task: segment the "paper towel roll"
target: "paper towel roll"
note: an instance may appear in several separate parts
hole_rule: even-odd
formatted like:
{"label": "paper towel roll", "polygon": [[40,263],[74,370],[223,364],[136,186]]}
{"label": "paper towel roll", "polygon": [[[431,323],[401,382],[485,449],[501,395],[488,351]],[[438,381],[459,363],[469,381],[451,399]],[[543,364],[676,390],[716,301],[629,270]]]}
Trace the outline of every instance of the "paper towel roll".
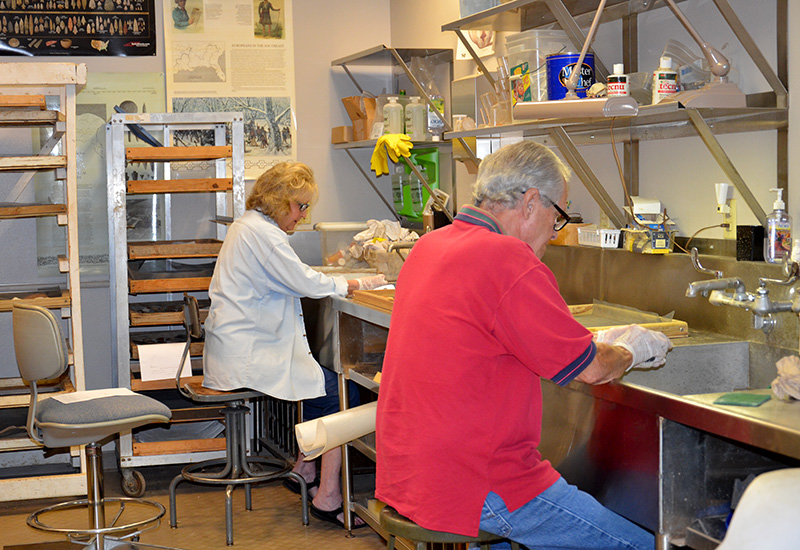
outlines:
{"label": "paper towel roll", "polygon": [[312,460],[331,449],[337,447],[375,431],[377,402],[371,403],[298,424],[294,427],[299,447],[305,456],[305,460]]}

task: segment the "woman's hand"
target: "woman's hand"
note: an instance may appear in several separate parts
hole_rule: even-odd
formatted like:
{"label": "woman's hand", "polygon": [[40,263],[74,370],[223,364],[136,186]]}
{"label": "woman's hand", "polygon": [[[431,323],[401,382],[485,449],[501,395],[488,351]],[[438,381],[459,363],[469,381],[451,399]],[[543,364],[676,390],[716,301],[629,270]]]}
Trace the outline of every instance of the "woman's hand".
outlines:
{"label": "woman's hand", "polygon": [[377,274],[379,275],[365,277],[357,279],[348,280],[348,295],[351,295],[356,290],[370,290],[388,284],[387,280],[383,274]]}

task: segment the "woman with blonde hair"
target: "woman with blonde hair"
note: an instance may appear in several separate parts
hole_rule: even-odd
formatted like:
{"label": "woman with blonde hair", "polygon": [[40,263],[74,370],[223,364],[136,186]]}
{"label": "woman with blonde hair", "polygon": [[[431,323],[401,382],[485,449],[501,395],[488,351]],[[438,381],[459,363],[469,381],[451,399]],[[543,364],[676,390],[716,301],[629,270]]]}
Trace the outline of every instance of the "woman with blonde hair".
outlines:
{"label": "woman with blonde hair", "polygon": [[[204,371],[204,387],[225,391],[248,388],[276,398],[291,401],[306,400],[304,408],[319,416],[305,416],[307,420],[339,411],[337,377],[332,371],[322,368],[312,356],[306,336],[301,299],[348,295],[357,289],[369,289],[386,283],[383,274],[352,280],[319,273],[303,263],[289,244],[288,236],[319,196],[312,169],[300,162],[283,162],[271,168],[259,177],[246,201],[246,212],[233,222],[222,245],[209,289],[211,304],[205,324]],[[299,458],[294,469],[313,486],[311,510],[316,517],[342,525],[342,500],[340,479],[341,452],[337,449],[323,455],[319,487],[315,484],[316,466]],[[357,398],[357,390],[350,393]]]}

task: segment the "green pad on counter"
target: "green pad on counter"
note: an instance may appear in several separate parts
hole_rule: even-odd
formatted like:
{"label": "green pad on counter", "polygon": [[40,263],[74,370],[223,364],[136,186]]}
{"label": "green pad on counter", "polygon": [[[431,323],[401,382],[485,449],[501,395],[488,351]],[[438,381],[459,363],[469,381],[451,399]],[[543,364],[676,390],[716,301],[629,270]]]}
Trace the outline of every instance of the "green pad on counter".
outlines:
{"label": "green pad on counter", "polygon": [[733,392],[721,396],[714,401],[714,404],[723,405],[730,405],[752,407],[757,407],[770,400],[771,396],[768,394],[758,394],[737,392]]}

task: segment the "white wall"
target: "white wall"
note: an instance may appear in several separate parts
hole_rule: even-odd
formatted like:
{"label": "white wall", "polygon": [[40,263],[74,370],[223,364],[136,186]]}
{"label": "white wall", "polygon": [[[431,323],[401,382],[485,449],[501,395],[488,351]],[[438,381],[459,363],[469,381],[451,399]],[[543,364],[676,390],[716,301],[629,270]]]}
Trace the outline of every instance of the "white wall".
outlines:
{"label": "white wall", "polygon": [[[457,39],[453,32],[441,33],[441,26],[459,18],[459,0],[351,0],[335,3],[326,0],[293,0],[298,159],[313,167],[320,183],[320,200],[313,213],[313,221],[343,221],[390,217],[388,211],[344,152],[330,146],[330,128],[349,123],[339,98],[358,92],[343,71],[331,69],[331,61],[382,44],[398,47],[452,47],[455,51]],[[671,215],[677,219],[684,234],[717,222],[712,184],[723,177],[698,138],[643,143],[641,154],[641,194],[660,197]],[[770,131],[750,134],[723,136],[719,138],[765,210],[770,210],[772,200],[767,190],[775,185],[775,136]],[[667,37],[690,43],[688,36],[664,9],[640,16],[640,62],[643,69],[653,65]],[[737,49],[739,43],[713,22],[716,18],[712,0],[694,0],[680,4],[703,36],[719,48],[728,41],[735,66],[741,62],[745,75],[753,72]],[[774,60],[774,2],[730,1],[734,8],[770,60]],[[73,62],[86,62],[90,72],[164,72],[163,42],[158,44],[158,56],[147,58],[68,58]],[[582,147],[584,154],[619,205],[622,201],[618,177],[608,146]],[[110,360],[107,346],[85,343],[89,387],[103,387],[110,378]],[[619,26],[612,23],[602,27],[595,46],[608,65],[620,58]],[[789,155],[790,211],[800,225],[800,155]],[[572,185],[573,205],[588,218],[598,217],[598,208],[578,182]],[[101,342],[110,338],[106,316],[84,316],[84,332]],[[108,297],[100,287],[84,293],[84,302],[90,301],[101,310]],[[759,75],[739,81],[748,93],[768,89]],[[789,30],[800,24],[800,5],[789,1]],[[800,73],[800,54],[789,57],[790,87]],[[454,71],[457,78],[475,71],[472,62],[458,61]],[[738,200],[740,223],[753,223],[742,201]],[[800,51],[800,39],[789,31],[789,52]],[[790,111],[790,128],[800,128],[800,110]],[[387,176],[374,181],[389,196],[390,186]],[[790,151],[797,150],[797,132],[789,130]],[[457,179],[469,183],[471,179],[458,164]],[[357,153],[363,165],[368,167],[369,151]],[[160,23],[162,0],[157,0],[157,18]],[[28,62],[54,61],[50,58],[24,59]],[[703,236],[720,237],[710,231]]]}
{"label": "white wall", "polygon": [[[344,151],[333,150],[330,142],[332,127],[346,125],[350,123],[340,98],[359,94],[357,88],[340,68],[331,68],[331,61],[354,54],[381,44],[390,44],[390,18],[388,2],[371,0],[349,0],[338,5],[322,0],[293,0],[297,131],[297,159],[312,167],[316,174],[320,188],[320,198],[312,213],[311,221],[350,221],[363,220],[369,217],[386,218],[390,213],[369,186],[367,182]],[[365,169],[369,169],[369,157],[362,153],[358,157],[366,162]],[[390,199],[390,186],[386,184],[385,190]]]}

